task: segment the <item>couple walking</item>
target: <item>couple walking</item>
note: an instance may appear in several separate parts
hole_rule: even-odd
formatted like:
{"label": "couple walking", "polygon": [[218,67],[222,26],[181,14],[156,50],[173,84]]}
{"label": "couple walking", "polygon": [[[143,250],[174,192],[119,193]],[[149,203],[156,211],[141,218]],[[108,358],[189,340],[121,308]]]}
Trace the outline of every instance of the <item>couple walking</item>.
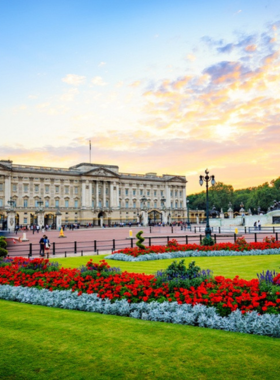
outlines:
{"label": "couple walking", "polygon": [[47,258],[49,258],[50,248],[50,242],[47,236],[45,235],[43,235],[39,242],[40,246],[40,256],[44,257],[46,253]]}

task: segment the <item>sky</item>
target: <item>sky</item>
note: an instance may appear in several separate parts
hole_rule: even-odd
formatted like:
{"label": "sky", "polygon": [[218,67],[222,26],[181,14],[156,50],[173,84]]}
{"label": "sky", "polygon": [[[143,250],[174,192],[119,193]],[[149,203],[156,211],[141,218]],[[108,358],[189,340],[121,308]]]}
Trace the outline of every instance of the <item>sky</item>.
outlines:
{"label": "sky", "polygon": [[118,165],[121,173],[148,173],[185,175],[188,181],[187,194],[200,191],[199,176],[208,168],[217,181],[232,185],[235,189],[259,185],[280,176],[280,4],[279,0],[245,0],[241,1],[219,0],[101,0],[40,0],[0,0],[0,159],[9,159],[18,164],[68,167],[83,162],[89,162],[89,139],[92,147],[91,159],[93,163]]}

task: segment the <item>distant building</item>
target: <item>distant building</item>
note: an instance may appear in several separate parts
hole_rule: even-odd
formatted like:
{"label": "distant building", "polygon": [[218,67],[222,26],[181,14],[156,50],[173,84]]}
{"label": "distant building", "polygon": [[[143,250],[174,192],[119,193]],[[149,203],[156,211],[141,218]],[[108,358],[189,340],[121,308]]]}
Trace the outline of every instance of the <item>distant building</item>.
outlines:
{"label": "distant building", "polygon": [[[162,222],[186,221],[186,180],[185,176],[169,175],[158,176],[152,172],[144,174],[120,173],[119,166],[83,163],[73,166],[68,169],[42,166],[18,165],[9,160],[0,160],[0,224],[3,228],[7,219],[9,208],[8,201],[14,200],[15,225],[45,224],[57,227],[57,215],[61,224],[69,224],[73,223],[97,225],[112,225],[120,223],[136,223],[150,224]],[[41,219],[37,220],[39,214]],[[146,198],[143,203],[142,198]]]}

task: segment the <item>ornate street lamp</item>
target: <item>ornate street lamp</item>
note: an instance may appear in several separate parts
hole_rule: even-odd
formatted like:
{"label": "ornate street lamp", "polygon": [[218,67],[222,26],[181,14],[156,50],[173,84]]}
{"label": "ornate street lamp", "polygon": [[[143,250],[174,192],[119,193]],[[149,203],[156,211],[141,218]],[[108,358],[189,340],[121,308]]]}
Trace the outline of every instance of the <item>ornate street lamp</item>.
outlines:
{"label": "ornate street lamp", "polygon": [[13,210],[15,206],[15,202],[12,198],[11,196],[10,198],[7,202],[9,206],[11,212],[12,210],[13,212]]}
{"label": "ornate street lamp", "polygon": [[165,206],[165,202],[166,200],[163,196],[161,199],[161,206],[163,207],[161,207],[164,212],[166,208]]}
{"label": "ornate street lamp", "polygon": [[206,185],[206,226],[205,233],[206,237],[211,237],[211,231],[209,223],[209,206],[208,185],[210,181],[212,186],[215,185],[215,176],[213,175],[209,176],[209,172],[207,168],[205,171],[206,176],[200,175],[199,184],[202,186],[205,181]]}
{"label": "ornate street lamp", "polygon": [[39,200],[37,202],[38,207],[38,211],[41,212],[43,211],[43,205],[44,203],[40,197]]}
{"label": "ornate street lamp", "polygon": [[187,212],[187,223],[188,227],[190,227],[190,223],[189,212],[189,208],[188,203],[189,205],[189,201],[187,198],[186,202]]}

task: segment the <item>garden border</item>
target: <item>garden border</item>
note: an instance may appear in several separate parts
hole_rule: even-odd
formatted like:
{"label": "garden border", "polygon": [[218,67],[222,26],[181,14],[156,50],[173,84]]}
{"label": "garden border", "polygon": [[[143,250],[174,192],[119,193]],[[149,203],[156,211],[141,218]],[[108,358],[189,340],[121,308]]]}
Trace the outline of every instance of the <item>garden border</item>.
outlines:
{"label": "garden border", "polygon": [[30,304],[73,310],[77,310],[97,313],[131,317],[144,320],[196,326],[234,332],[269,336],[271,337],[280,338],[280,315],[268,314],[260,315],[254,311],[250,313],[243,314],[238,310],[234,311],[227,317],[222,317],[217,314],[215,307],[209,307],[198,304],[194,306],[187,304],[180,305],[176,302],[129,303],[125,300],[116,301],[112,303],[107,299],[102,300],[95,294],[87,294],[83,293],[79,297],[78,292],[73,292],[70,290],[61,291],[61,290],[50,291],[46,289],[27,288],[19,286],[17,287],[9,285],[0,285],[0,299]]}
{"label": "garden border", "polygon": [[135,258],[127,254],[120,253],[116,253],[111,255],[106,256],[105,259],[111,260],[133,262],[137,262],[153,260],[171,259],[175,258],[198,257],[210,257],[233,256],[248,256],[271,255],[280,255],[280,251],[279,247],[274,249],[259,250],[241,251],[231,251],[227,250],[211,251],[178,251],[166,253],[152,253],[144,255],[139,256]]}

